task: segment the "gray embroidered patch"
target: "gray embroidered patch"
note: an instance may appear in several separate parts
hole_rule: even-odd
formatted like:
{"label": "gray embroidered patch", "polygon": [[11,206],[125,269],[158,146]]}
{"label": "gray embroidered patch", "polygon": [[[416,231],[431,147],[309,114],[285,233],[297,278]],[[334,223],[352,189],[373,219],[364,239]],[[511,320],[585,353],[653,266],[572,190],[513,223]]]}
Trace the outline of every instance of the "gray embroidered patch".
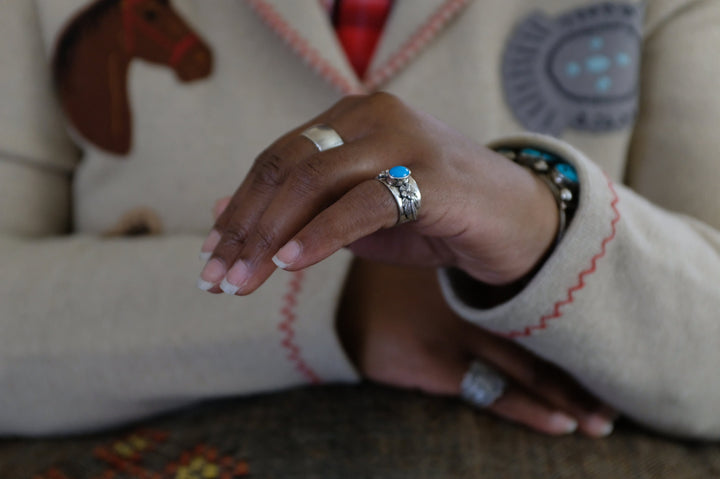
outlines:
{"label": "gray embroidered patch", "polygon": [[553,19],[539,12],[533,13],[519,24],[513,32],[504,53],[502,73],[507,102],[519,122],[528,130],[558,136],[567,128],[597,132],[616,130],[629,126],[635,117],[637,107],[643,11],[642,5],[606,2],[576,9]]}

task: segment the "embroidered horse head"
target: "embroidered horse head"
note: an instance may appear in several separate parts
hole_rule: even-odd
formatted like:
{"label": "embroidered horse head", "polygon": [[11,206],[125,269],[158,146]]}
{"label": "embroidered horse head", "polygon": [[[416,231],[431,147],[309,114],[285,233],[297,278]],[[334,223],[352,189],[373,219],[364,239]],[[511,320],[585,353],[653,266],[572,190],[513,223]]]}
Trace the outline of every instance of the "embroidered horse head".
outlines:
{"label": "embroidered horse head", "polygon": [[210,49],[188,25],[174,9],[169,0],[98,0],[80,13],[67,27],[58,40],[53,59],[54,80],[64,112],[76,131],[90,142],[102,149],[120,155],[125,155],[130,151],[132,143],[132,120],[127,87],[130,62],[135,58],[171,68],[182,83],[209,77],[212,70],[212,55]]}

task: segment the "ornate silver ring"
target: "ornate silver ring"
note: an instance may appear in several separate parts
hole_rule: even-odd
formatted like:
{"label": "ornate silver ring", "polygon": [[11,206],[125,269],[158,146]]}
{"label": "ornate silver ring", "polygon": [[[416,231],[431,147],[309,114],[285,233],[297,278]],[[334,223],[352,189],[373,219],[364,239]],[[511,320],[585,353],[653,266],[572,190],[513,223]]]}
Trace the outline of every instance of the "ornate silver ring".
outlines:
{"label": "ornate silver ring", "polygon": [[344,144],[343,140],[333,128],[327,125],[322,124],[318,124],[310,127],[301,133],[302,136],[310,140],[317,148],[320,152],[340,146]]}
{"label": "ornate silver ring", "polygon": [[417,220],[419,211],[421,204],[421,194],[416,182],[411,176],[411,172],[409,168],[402,166],[396,166],[382,172],[375,178],[386,186],[393,196],[397,204],[398,210],[398,224]]}
{"label": "ornate silver ring", "polygon": [[485,408],[493,404],[496,400],[502,396],[507,385],[505,378],[496,370],[483,362],[477,360],[473,360],[468,370],[462,379],[460,395],[465,401],[477,407]]}

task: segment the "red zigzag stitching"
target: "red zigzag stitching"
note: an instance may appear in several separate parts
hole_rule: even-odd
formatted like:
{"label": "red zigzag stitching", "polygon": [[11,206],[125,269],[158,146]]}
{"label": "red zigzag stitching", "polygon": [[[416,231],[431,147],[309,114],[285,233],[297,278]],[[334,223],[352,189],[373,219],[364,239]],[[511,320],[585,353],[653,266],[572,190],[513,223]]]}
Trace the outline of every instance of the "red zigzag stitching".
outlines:
{"label": "red zigzag stitching", "polygon": [[581,272],[578,277],[578,283],[568,289],[566,298],[555,303],[552,312],[541,317],[538,324],[526,327],[522,330],[503,333],[498,333],[502,336],[509,338],[527,337],[532,335],[534,331],[546,329],[549,321],[555,319],[560,318],[563,314],[560,308],[574,302],[574,294],[585,287],[585,277],[595,272],[598,260],[605,256],[607,245],[616,237],[616,226],[621,218],[621,216],[617,208],[619,201],[615,188],[610,178],[606,175],[608,186],[613,196],[613,199],[610,205],[615,214],[611,222],[611,234],[603,239],[601,245],[601,251],[592,258],[591,263],[591,267]]}
{"label": "red zigzag stitching", "polygon": [[289,291],[283,296],[284,305],[280,312],[285,319],[278,326],[278,330],[285,334],[281,342],[282,346],[288,351],[287,359],[294,364],[295,368],[312,384],[318,384],[322,382],[320,378],[314,371],[303,359],[300,347],[294,341],[295,337],[294,324],[297,318],[295,312],[295,308],[297,304],[297,296],[300,292],[305,274],[303,271],[293,272],[289,285]]}

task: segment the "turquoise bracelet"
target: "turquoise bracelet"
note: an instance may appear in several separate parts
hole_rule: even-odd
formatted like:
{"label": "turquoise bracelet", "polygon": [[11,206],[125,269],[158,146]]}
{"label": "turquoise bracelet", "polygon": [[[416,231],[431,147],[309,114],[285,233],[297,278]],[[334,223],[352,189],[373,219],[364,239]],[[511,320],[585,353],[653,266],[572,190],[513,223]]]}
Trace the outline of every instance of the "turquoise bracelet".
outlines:
{"label": "turquoise bracelet", "polygon": [[579,193],[579,182],[576,169],[569,163],[552,153],[535,148],[512,148],[502,147],[495,150],[516,163],[529,169],[539,176],[548,186],[552,193],[558,206],[559,216],[559,224],[555,244],[561,240],[577,208]]}

